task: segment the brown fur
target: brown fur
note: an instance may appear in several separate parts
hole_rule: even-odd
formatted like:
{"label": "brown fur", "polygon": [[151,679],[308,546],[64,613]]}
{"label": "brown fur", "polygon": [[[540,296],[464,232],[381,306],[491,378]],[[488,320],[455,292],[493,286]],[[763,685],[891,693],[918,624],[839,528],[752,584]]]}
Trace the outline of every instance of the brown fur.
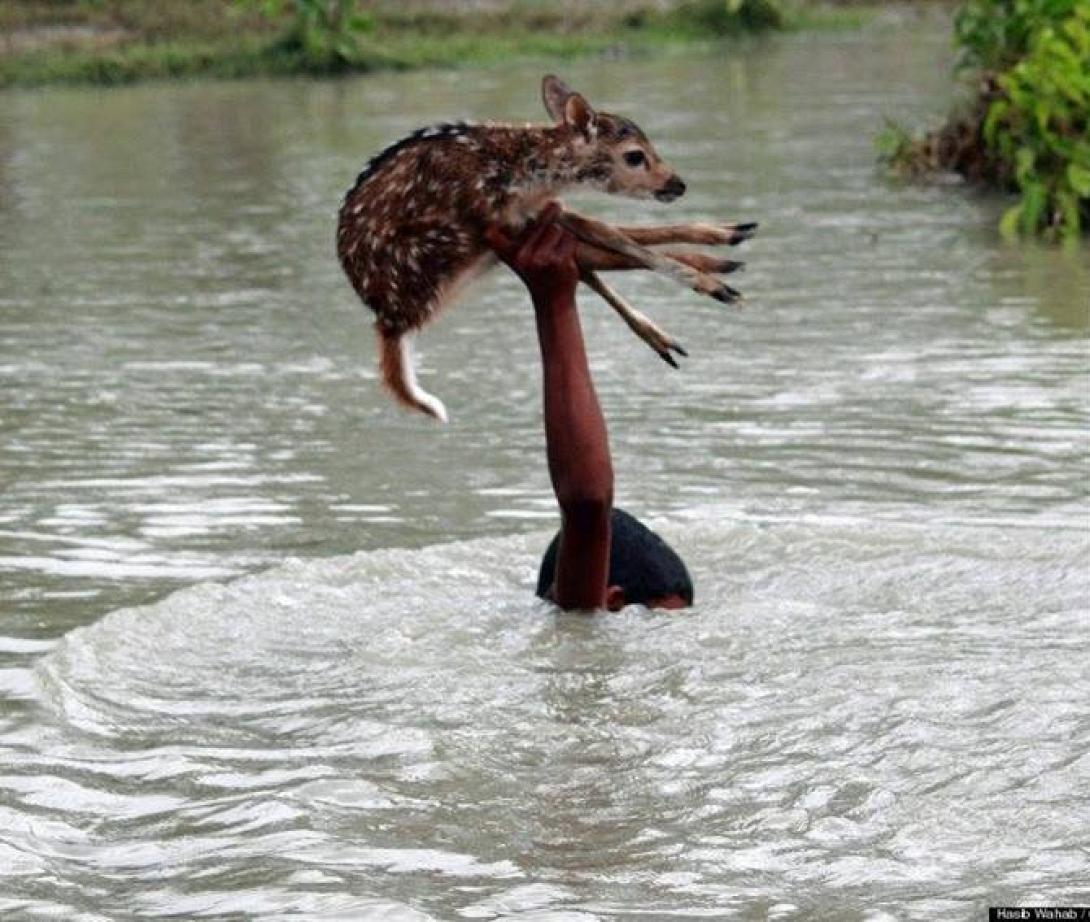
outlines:
{"label": "brown fur", "polygon": [[[376,314],[376,323],[385,335],[399,335],[423,326],[440,306],[440,294],[489,252],[483,236],[486,227],[499,219],[516,226],[532,216],[558,186],[571,181],[571,161],[564,155],[571,131],[564,126],[552,128],[519,128],[495,125],[467,126],[457,125],[433,128],[434,134],[419,133],[400,143],[373,168],[365,171],[342,205],[338,233],[338,253],[344,269],[357,293]],[[547,161],[552,165],[547,173],[540,165]]]}
{"label": "brown fur", "polygon": [[[626,118],[597,112],[554,77],[546,77],[542,87],[546,108],[556,120],[554,125],[446,124],[419,130],[373,157],[347,193],[339,213],[336,248],[342,266],[358,296],[375,312],[383,382],[402,405],[445,419],[443,405],[416,386],[403,337],[425,325],[453,298],[457,288],[493,263],[484,235],[488,225],[499,223],[516,232],[562,189],[580,183],[618,194],[669,199],[684,192],[684,185],[659,157],[641,130]],[[587,242],[624,255],[624,265],[650,267],[723,301],[737,293],[697,270],[722,264],[704,259],[674,259],[643,249],[606,226],[566,213],[564,223]],[[661,356],[665,333],[648,329],[648,340]],[[642,151],[643,162],[634,166],[622,158]],[[602,268],[619,268],[615,258],[602,258]],[[716,242],[733,242],[720,233]]]}

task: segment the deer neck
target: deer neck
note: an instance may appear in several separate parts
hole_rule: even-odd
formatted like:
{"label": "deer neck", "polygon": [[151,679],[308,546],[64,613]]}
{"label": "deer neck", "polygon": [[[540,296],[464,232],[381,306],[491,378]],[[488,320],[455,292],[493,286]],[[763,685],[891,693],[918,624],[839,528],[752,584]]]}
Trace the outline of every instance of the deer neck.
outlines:
{"label": "deer neck", "polygon": [[516,168],[518,183],[527,193],[557,194],[567,187],[576,183],[580,166],[578,156],[570,130],[564,126],[547,126],[549,127],[527,129],[528,134],[527,141]]}
{"label": "deer neck", "polygon": [[503,142],[506,150],[500,152],[507,165],[502,174],[505,180],[505,205],[501,208],[508,225],[517,228],[536,215],[545,204],[569,187],[580,182],[580,173],[583,167],[570,129],[563,126],[530,126],[516,131]]}

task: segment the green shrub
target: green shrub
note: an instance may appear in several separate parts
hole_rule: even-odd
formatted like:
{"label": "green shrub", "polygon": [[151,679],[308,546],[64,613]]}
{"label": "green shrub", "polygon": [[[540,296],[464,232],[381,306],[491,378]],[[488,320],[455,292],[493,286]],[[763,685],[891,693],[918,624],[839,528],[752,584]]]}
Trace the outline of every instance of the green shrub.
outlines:
{"label": "green shrub", "polygon": [[784,22],[782,13],[775,0],[685,0],[667,15],[673,24],[685,30],[716,36],[722,36],[781,28]]}
{"label": "green shrub", "polygon": [[951,169],[974,181],[1017,192],[1020,200],[1005,212],[999,228],[1007,237],[1019,234],[1071,239],[1090,228],[1090,0],[967,0],[955,17],[955,39],[960,48],[959,68],[971,70],[976,89],[974,100],[953,113],[942,127],[916,139],[896,126],[889,126],[878,139],[880,156],[900,172],[916,175],[938,169]]}
{"label": "green shrub", "polygon": [[1085,0],[968,0],[956,13],[954,23],[955,43],[960,50],[959,67],[994,72],[1003,71],[1014,65],[1029,52],[1035,35],[1045,26],[1061,22],[1073,13],[1077,5],[1085,6]]}
{"label": "green shrub", "polygon": [[1014,168],[1015,181],[1021,200],[1006,212],[1000,225],[1006,234],[1043,232],[1048,235],[1077,236],[1083,226],[1090,228],[1090,3],[1080,3],[1058,25],[1045,25],[1032,36],[1027,54],[996,80],[1002,94],[989,105],[983,124],[984,143]]}
{"label": "green shrub", "polygon": [[279,50],[299,54],[312,67],[319,69],[334,69],[352,62],[359,54],[359,38],[374,29],[374,18],[357,11],[355,0],[234,0],[239,7],[258,7],[267,17],[277,20],[288,18],[288,27],[279,45]]}

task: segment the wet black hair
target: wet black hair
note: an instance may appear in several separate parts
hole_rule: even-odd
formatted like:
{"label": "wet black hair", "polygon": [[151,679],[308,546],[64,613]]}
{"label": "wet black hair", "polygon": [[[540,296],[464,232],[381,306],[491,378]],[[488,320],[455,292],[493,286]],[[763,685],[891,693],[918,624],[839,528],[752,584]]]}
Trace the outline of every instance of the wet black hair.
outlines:
{"label": "wet black hair", "polygon": [[[611,518],[611,543],[608,584],[619,586],[624,592],[626,604],[643,604],[677,594],[689,605],[693,604],[694,592],[691,577],[679,556],[663,539],[625,511],[614,507]],[[556,559],[560,534],[559,531],[549,545],[542,559],[535,594],[545,599],[555,580]]]}

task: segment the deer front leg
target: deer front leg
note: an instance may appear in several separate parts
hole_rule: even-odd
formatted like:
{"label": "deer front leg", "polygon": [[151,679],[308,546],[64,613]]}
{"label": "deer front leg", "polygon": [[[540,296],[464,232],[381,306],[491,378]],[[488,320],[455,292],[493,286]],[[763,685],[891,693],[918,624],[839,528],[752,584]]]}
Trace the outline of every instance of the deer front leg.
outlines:
{"label": "deer front leg", "polygon": [[709,296],[724,303],[731,303],[741,299],[741,293],[711,275],[701,272],[633,242],[612,226],[586,217],[564,209],[556,220],[580,239],[599,247],[628,256],[642,263],[644,267],[660,273],[695,291]]}
{"label": "deer front leg", "polygon": [[758,226],[756,222],[714,224],[698,223],[641,227],[616,226],[616,230],[623,234],[635,243],[646,246],[674,243],[688,243],[710,245],[736,245],[752,237],[756,232]]}
{"label": "deer front leg", "polygon": [[[580,241],[577,248],[577,261],[581,267],[601,271],[646,269],[642,261]],[[663,256],[686,265],[701,272],[715,274],[733,272],[744,267],[744,262],[712,256],[707,254],[666,250],[660,252]]]}
{"label": "deer front leg", "polygon": [[671,352],[687,357],[688,353],[675,339],[659,327],[645,315],[630,305],[617,293],[602,281],[592,269],[582,268],[580,279],[615,309],[629,327],[655,351],[663,360],[675,368],[679,367]]}

